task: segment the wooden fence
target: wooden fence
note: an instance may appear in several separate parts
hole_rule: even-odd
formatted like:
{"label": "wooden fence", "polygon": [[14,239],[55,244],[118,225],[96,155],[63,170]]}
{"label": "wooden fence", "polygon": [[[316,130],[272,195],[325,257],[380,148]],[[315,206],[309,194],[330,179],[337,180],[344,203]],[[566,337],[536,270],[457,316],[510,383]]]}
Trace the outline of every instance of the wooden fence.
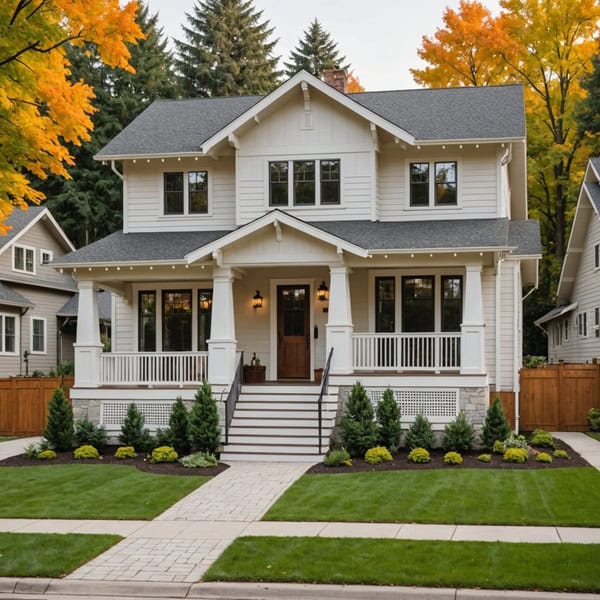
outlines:
{"label": "wooden fence", "polygon": [[546,430],[583,431],[588,429],[586,416],[590,408],[600,408],[600,364],[564,364],[560,363],[535,369],[520,369],[520,430],[532,430],[538,428]]}
{"label": "wooden fence", "polygon": [[40,435],[45,426],[48,412],[48,404],[55,389],[62,384],[68,399],[70,389],[73,384],[73,376],[63,377],[20,378],[16,377],[0,379],[0,435]]}

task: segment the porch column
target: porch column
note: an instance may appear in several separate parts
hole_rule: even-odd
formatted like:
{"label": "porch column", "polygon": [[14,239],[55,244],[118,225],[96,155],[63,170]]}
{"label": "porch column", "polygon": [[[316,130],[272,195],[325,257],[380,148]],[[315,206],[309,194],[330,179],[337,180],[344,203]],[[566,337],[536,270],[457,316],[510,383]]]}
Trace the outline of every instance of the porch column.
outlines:
{"label": "porch column", "polygon": [[235,337],[235,329],[233,291],[233,276],[231,268],[215,268],[213,276],[213,293],[211,327],[211,338],[207,341],[208,347],[208,380],[210,384],[231,384],[235,372],[237,341]]}
{"label": "porch column", "polygon": [[483,308],[481,278],[482,268],[480,264],[466,265],[465,293],[463,321],[461,325],[461,374],[485,374],[484,349],[484,331]]}
{"label": "porch column", "polygon": [[100,362],[100,357],[103,347],[100,340],[100,331],[96,285],[91,281],[78,281],[79,294],[76,342],[74,346],[75,370],[75,387],[88,388],[98,388]]}
{"label": "porch column", "polygon": [[352,357],[352,339],[353,327],[351,309],[351,301],[349,285],[349,272],[347,266],[330,266],[330,289],[328,319],[326,327],[326,338],[327,356],[331,348],[334,348],[330,372],[338,374],[349,374],[353,372]]}

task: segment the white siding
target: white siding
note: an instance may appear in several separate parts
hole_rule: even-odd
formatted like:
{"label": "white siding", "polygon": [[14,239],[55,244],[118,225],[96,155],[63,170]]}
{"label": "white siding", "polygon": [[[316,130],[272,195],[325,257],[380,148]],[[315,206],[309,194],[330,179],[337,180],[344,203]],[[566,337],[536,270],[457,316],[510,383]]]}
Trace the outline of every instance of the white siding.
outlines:
{"label": "white siding", "polygon": [[[519,317],[515,312],[515,300],[514,269],[519,269],[519,261],[505,260],[501,263],[500,290],[499,321],[500,325],[499,332],[500,339],[499,344],[499,381],[495,383],[497,391],[513,391],[514,381],[515,356],[514,352],[515,342],[514,333],[515,327],[513,321]],[[521,296],[521,289],[516,292]]]}
{"label": "white siding", "polygon": [[112,346],[111,350],[114,352],[126,352],[137,351],[138,349],[134,339],[134,324],[136,317],[133,308],[133,303],[129,304],[121,297],[113,293],[113,311],[114,321],[112,324]]}
{"label": "white siding", "polygon": [[493,268],[487,268],[483,270],[482,279],[483,310],[485,327],[484,332],[485,365],[485,369],[488,374],[490,383],[495,384],[496,380],[496,312],[495,308],[496,298],[496,276]]}
{"label": "white siding", "polygon": [[[233,229],[235,225],[235,160],[231,155],[214,160],[210,158],[195,159],[165,159],[164,163],[159,160],[127,162],[124,170],[126,203],[125,210],[126,232],[139,232],[157,230],[164,231],[223,230]],[[195,171],[208,170],[209,188],[209,213],[205,215],[164,215],[162,188],[163,173],[177,171]]]}
{"label": "white siding", "polygon": [[[456,146],[450,146],[445,150],[423,148],[418,152],[387,147],[380,153],[378,178],[379,216],[382,221],[433,220],[451,219],[494,218],[498,216],[498,176],[496,146],[490,145],[477,149],[469,147],[461,150]],[[409,203],[409,194],[408,173],[411,162],[434,162],[437,161],[457,161],[458,181],[458,207],[436,207],[410,208]]]}

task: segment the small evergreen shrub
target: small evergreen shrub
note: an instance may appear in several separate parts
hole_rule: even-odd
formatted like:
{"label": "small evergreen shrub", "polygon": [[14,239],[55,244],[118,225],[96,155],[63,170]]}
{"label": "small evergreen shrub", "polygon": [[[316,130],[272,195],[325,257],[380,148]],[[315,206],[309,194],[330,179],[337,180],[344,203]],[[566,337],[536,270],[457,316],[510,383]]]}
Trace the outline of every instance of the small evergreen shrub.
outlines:
{"label": "small evergreen shrub", "polygon": [[37,456],[41,450],[39,446],[35,443],[31,443],[24,448],[24,452],[27,457],[28,458],[33,459],[37,458]]}
{"label": "small evergreen shrub", "polygon": [[151,463],[175,462],[178,458],[178,454],[172,447],[168,446],[161,446],[152,450],[151,457]]}
{"label": "small evergreen shrub", "polygon": [[73,455],[75,459],[96,459],[100,458],[99,452],[96,448],[91,445],[83,445],[77,448],[76,448]]}
{"label": "small evergreen shrub", "polygon": [[133,446],[135,450],[141,452],[148,451],[152,444],[152,439],[149,431],[144,426],[145,419],[142,413],[140,412],[135,403],[131,403],[128,407],[126,416],[121,427],[121,433],[119,436],[119,442],[124,446]]}
{"label": "small evergreen shrub", "polygon": [[177,397],[171,408],[168,432],[169,432],[170,444],[176,451],[179,455],[186,455],[190,453],[191,448],[189,428],[189,419],[188,412],[181,397]]}
{"label": "small evergreen shrub", "polygon": [[444,464],[449,465],[455,465],[462,464],[463,459],[460,453],[452,451],[445,453],[443,460]]}
{"label": "small evergreen shrub", "polygon": [[570,457],[566,450],[558,449],[553,451],[553,456],[556,458],[568,460],[570,459]]}
{"label": "small evergreen shrub", "polygon": [[423,448],[427,450],[433,449],[435,442],[435,436],[432,429],[431,424],[425,415],[419,414],[410,426],[405,439],[406,446],[410,450],[417,448]]}
{"label": "small evergreen shrub", "polygon": [[74,440],[76,445],[79,446],[90,445],[96,448],[102,448],[106,446],[107,442],[107,433],[103,426],[96,426],[93,422],[86,418],[76,420],[75,425]]}
{"label": "small evergreen shrub", "polygon": [[547,463],[552,463],[553,459],[551,455],[545,452],[541,452],[536,456],[535,460],[538,462]]}
{"label": "small evergreen shrub", "polygon": [[495,440],[491,451],[495,454],[503,454],[505,450],[504,446],[504,442],[500,440]]}
{"label": "small evergreen shrub", "polygon": [[527,441],[523,435],[518,435],[513,432],[511,432],[509,436],[504,440],[503,444],[504,450],[511,448],[519,448],[525,450],[528,454],[529,448]]}
{"label": "small evergreen shrub", "polygon": [[587,420],[591,431],[600,431],[600,408],[591,408],[587,415]]}
{"label": "small evergreen shrub", "polygon": [[476,459],[481,462],[489,463],[492,461],[492,457],[491,454],[485,453],[481,454]]}
{"label": "small evergreen shrub", "polygon": [[450,423],[445,426],[441,442],[441,445],[444,451],[466,452],[472,449],[475,437],[475,433],[472,425],[467,420],[463,411],[460,411],[457,417]]}
{"label": "small evergreen shrub", "polygon": [[378,428],[379,443],[386,448],[393,454],[397,452],[400,445],[401,435],[401,425],[400,421],[401,415],[399,406],[391,389],[387,388],[377,406],[376,413]]}
{"label": "small evergreen shrub", "polygon": [[51,460],[56,458],[56,453],[54,450],[48,449],[47,450],[43,450],[38,453],[37,455],[37,459],[42,460]]}
{"label": "small evergreen shrub", "polygon": [[72,408],[66,398],[62,388],[58,387],[54,392],[48,407],[49,412],[46,426],[43,433],[44,437],[53,448],[58,451],[67,451],[72,449],[73,445],[74,428]]}
{"label": "small evergreen shrub", "polygon": [[553,436],[549,433],[545,431],[537,429],[533,431],[532,435],[529,442],[533,446],[549,448],[554,449],[556,445]]}
{"label": "small evergreen shrub", "polygon": [[196,453],[182,457],[179,461],[184,467],[191,468],[200,468],[215,467],[218,465],[218,461],[214,455],[203,452],[198,452]]}
{"label": "small evergreen shrub", "polygon": [[137,455],[133,446],[122,446],[116,449],[115,458],[120,460],[127,459],[131,459],[136,457]]}
{"label": "small evergreen shrub", "polygon": [[393,459],[391,454],[387,448],[379,446],[380,447],[375,447],[368,450],[367,451],[364,458],[366,463],[373,464],[379,464],[385,462],[391,462]]}
{"label": "small evergreen shrub", "polygon": [[408,461],[415,463],[428,463],[431,459],[429,451],[426,448],[416,447],[411,450],[408,456]]}
{"label": "small evergreen shrub", "polygon": [[160,429],[160,428],[155,431],[154,441],[155,439],[155,446],[168,446],[172,445],[172,438],[169,429]]}
{"label": "small evergreen shrub", "polygon": [[189,432],[192,444],[196,450],[215,455],[219,447],[221,434],[216,403],[212,396],[212,391],[210,385],[205,381],[196,392],[194,401],[189,418]]}
{"label": "small evergreen shrub", "polygon": [[519,448],[511,447],[504,452],[503,459],[505,462],[518,463],[525,463],[528,459],[528,454],[526,450]]}
{"label": "small evergreen shrub", "polygon": [[491,449],[496,440],[505,440],[508,436],[510,432],[510,426],[499,397],[496,397],[494,401],[487,411],[485,421],[482,430],[481,437],[483,445],[486,449]]}
{"label": "small evergreen shrub", "polygon": [[377,426],[374,421],[374,417],[372,404],[365,390],[358,381],[353,387],[349,396],[346,408],[346,413],[341,420],[341,438],[343,446],[346,448],[351,457],[362,457],[368,449],[373,447],[377,444],[378,436]]}
{"label": "small evergreen shrub", "polygon": [[352,461],[348,452],[343,447],[338,449],[332,449],[328,451],[323,460],[323,463],[327,466],[331,467],[346,466],[352,466]]}

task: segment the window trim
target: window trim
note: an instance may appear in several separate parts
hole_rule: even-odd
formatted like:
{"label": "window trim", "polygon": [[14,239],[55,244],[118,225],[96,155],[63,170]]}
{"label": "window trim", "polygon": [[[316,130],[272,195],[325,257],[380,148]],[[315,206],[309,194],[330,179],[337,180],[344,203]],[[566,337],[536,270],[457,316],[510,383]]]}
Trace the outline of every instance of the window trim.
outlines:
{"label": "window trim", "polygon": [[[53,251],[44,249],[40,249],[40,257],[39,261],[41,266],[47,266],[53,259]],[[47,254],[49,257],[48,263],[43,261],[44,254]]]}
{"label": "window trim", "polygon": [[579,337],[588,338],[587,315],[587,311],[583,311],[578,313],[577,318],[577,329]]}
{"label": "window trim", "polygon": [[595,308],[594,306],[594,337],[596,338],[600,338],[600,306],[596,306]]}
{"label": "window trim", "polygon": [[[410,156],[405,159],[404,172],[405,183],[404,184],[404,209],[408,211],[440,211],[447,210],[454,211],[462,208],[462,191],[463,187],[462,176],[462,162],[458,157],[453,157],[446,159],[439,157],[433,159],[417,156]],[[455,163],[456,175],[456,204],[437,204],[436,199],[435,176],[435,167],[436,163]],[[412,164],[424,164],[429,163],[429,203],[426,205],[411,205],[411,188],[410,173]]]}
{"label": "window trim", "polygon": [[[212,186],[213,176],[213,172],[211,168],[198,166],[198,168],[183,168],[163,169],[160,173],[159,195],[160,205],[160,209],[159,218],[170,220],[184,218],[188,219],[193,218],[206,219],[212,216],[212,210],[213,190]],[[165,214],[165,173],[183,173],[183,213]],[[194,213],[190,212],[189,179],[188,174],[192,172],[207,172],[207,213]]]}
{"label": "window trim", "polygon": [[[29,275],[36,275],[36,247],[20,244],[13,244],[12,249],[12,271]],[[33,255],[32,265],[33,269],[32,271],[28,271],[26,268],[22,269],[16,268],[15,264],[15,260],[16,248],[22,248],[24,251],[24,267],[26,267],[27,261],[27,251],[31,251]]]}
{"label": "window trim", "polygon": [[[20,338],[19,314],[4,313],[0,313],[0,323],[1,321],[0,330],[0,355],[11,356],[19,356]],[[5,337],[6,333],[5,321],[6,317],[13,318],[15,319],[15,332],[14,336],[15,344],[15,350],[12,352],[5,351]]]}
{"label": "window trim", "polygon": [[[47,319],[43,317],[30,316],[30,354],[42,355],[47,354]],[[43,324],[43,350],[34,350],[34,321],[41,321]]]}
{"label": "window trim", "polygon": [[593,248],[594,256],[593,258],[594,262],[594,271],[600,271],[600,243],[596,243]]}

